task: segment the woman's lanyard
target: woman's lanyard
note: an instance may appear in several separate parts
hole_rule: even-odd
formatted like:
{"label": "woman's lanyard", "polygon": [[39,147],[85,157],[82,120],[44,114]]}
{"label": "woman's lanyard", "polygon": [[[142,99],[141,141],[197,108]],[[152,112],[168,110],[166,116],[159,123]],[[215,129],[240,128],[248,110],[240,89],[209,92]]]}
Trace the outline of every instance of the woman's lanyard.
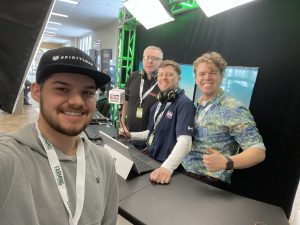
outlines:
{"label": "woman's lanyard", "polygon": [[78,143],[76,152],[77,156],[77,160],[76,183],[76,208],[75,213],[73,218],[71,213],[70,203],[65,183],[63,172],[58,158],[53,146],[41,132],[38,127],[37,123],[35,124],[38,134],[38,136],[46,152],[51,170],[56,182],[57,187],[59,191],[60,195],[69,214],[69,225],[77,225],[83,209],[84,198],[85,192],[85,168],[86,170],[85,162],[85,158],[84,147],[82,139],[78,136],[77,143]]}
{"label": "woman's lanyard", "polygon": [[160,101],[156,108],[156,110],[154,116],[154,129],[152,130],[155,130],[158,124],[163,116],[164,112],[169,108],[172,102],[167,102],[167,103],[164,109],[158,116],[157,118],[157,115],[162,105],[162,104]]}
{"label": "woman's lanyard", "polygon": [[140,106],[141,108],[142,102],[149,94],[154,88],[157,84],[157,82],[155,82],[155,84],[151,86],[151,88],[147,90],[144,94],[143,96],[142,92],[143,94],[144,80],[145,79],[141,78],[140,87],[139,98],[140,96]]}
{"label": "woman's lanyard", "polygon": [[207,105],[201,113],[200,113],[196,119],[196,124],[199,124],[203,118],[205,114],[206,114],[213,104],[214,103],[211,103]]}

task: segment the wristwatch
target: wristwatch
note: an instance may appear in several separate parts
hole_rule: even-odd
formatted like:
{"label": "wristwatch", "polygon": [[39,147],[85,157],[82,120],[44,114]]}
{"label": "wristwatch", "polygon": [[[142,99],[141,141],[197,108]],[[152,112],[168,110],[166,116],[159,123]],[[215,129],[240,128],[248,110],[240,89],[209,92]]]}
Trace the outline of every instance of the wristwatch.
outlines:
{"label": "wristwatch", "polygon": [[226,170],[233,170],[234,168],[234,163],[232,159],[228,156],[225,156],[225,157],[227,160],[226,166]]}

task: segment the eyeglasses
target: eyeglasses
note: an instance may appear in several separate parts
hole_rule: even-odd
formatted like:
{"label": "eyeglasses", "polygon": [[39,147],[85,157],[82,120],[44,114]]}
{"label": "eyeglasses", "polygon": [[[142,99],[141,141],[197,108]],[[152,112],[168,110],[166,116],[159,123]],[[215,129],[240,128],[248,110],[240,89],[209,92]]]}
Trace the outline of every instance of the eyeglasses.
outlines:
{"label": "eyeglasses", "polygon": [[154,61],[154,62],[162,60],[162,59],[159,58],[154,56],[143,56],[143,60],[148,61],[149,60],[150,61]]}

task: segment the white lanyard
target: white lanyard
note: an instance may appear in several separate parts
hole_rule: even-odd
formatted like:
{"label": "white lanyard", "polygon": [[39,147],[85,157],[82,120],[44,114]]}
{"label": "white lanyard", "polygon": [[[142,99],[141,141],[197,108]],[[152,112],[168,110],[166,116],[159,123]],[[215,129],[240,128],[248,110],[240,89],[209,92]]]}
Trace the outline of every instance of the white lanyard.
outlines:
{"label": "white lanyard", "polygon": [[53,146],[41,132],[38,127],[37,122],[35,125],[37,130],[39,139],[40,139],[48,157],[48,159],[51,169],[53,175],[55,179],[56,183],[58,189],[65,206],[69,214],[69,225],[77,225],[83,209],[84,198],[85,192],[85,168],[86,170],[85,161],[85,156],[83,142],[80,137],[77,139],[78,143],[76,154],[77,154],[77,160],[76,183],[76,208],[75,213],[73,218],[72,216],[69,199],[66,188],[65,181],[62,169],[58,158]]}
{"label": "white lanyard", "polygon": [[160,121],[166,109],[167,110],[169,108],[172,102],[167,102],[167,103],[164,109],[158,116],[156,120],[155,119],[157,115],[157,114],[159,111],[162,105],[162,104],[160,101],[159,104],[157,106],[154,116],[154,129],[155,131],[156,127]]}
{"label": "white lanyard", "polygon": [[141,106],[142,102],[149,94],[154,88],[157,84],[157,82],[153,85],[152,85],[150,89],[145,92],[144,95],[142,95],[143,91],[144,83],[144,79],[141,77],[140,87],[140,91],[139,95],[140,99],[140,104]]}
{"label": "white lanyard", "polygon": [[203,111],[199,114],[196,120],[196,123],[199,124],[203,118],[204,116],[208,111],[213,104],[211,103],[205,107]]}

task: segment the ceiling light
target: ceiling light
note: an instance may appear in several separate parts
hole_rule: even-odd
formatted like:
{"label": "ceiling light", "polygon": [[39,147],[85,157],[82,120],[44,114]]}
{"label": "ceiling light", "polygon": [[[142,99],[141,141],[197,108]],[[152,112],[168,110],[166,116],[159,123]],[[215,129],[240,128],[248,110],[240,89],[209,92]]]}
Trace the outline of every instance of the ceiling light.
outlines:
{"label": "ceiling light", "polygon": [[52,12],[51,14],[56,16],[65,17],[70,17],[67,15],[61,14]]}
{"label": "ceiling light", "polygon": [[252,1],[254,0],[196,0],[199,6],[203,11],[207,17],[210,17],[217,14],[230,9],[247,3]]}
{"label": "ceiling light", "polygon": [[164,7],[160,1],[161,0],[129,0],[125,2],[124,1],[124,5],[131,14],[147,29],[169,22],[174,20],[174,19]]}
{"label": "ceiling light", "polygon": [[57,34],[55,32],[45,31],[44,30],[44,34]]}
{"label": "ceiling light", "polygon": [[47,23],[58,25],[62,25],[62,23],[54,22],[50,21]]}
{"label": "ceiling light", "polygon": [[54,30],[58,30],[58,28],[46,27],[46,29]]}
{"label": "ceiling light", "polygon": [[78,2],[70,0],[57,0],[59,1],[68,3],[77,5],[78,3]]}
{"label": "ceiling light", "polygon": [[54,37],[56,35],[50,34],[43,34],[43,37]]}

